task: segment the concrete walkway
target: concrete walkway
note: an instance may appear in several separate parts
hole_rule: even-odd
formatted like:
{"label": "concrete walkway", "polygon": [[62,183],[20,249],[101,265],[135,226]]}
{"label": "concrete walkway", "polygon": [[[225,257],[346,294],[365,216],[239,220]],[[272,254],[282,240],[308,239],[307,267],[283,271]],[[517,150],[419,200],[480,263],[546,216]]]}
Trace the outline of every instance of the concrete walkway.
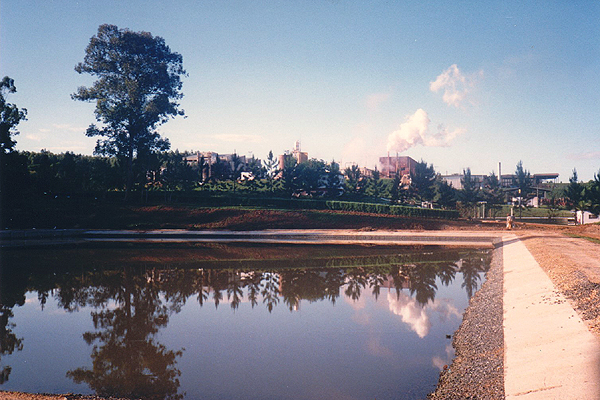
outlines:
{"label": "concrete walkway", "polygon": [[505,394],[507,399],[600,399],[600,343],[577,314],[564,296],[560,294],[522,242],[514,235],[504,237],[503,243],[504,283],[504,331],[505,351],[504,366]]}

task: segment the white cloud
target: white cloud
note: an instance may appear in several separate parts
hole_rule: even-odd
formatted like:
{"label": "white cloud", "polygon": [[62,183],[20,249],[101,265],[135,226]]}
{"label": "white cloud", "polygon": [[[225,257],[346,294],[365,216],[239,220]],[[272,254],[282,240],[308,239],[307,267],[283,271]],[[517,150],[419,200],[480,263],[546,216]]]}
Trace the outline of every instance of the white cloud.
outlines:
{"label": "white cloud", "polygon": [[464,129],[457,129],[450,131],[442,125],[438,125],[437,132],[430,132],[429,128],[430,120],[427,113],[422,109],[418,109],[414,114],[406,117],[406,121],[400,125],[399,129],[391,133],[388,137],[387,151],[402,152],[417,145],[422,145],[428,147],[447,147],[460,134],[464,133]]}
{"label": "white cloud", "polygon": [[460,107],[467,96],[474,87],[476,82],[476,77],[482,75],[484,71],[479,71],[477,74],[469,76],[463,75],[458,68],[456,64],[454,64],[437,77],[435,81],[430,82],[430,90],[433,92],[443,91],[443,101],[450,106]]}
{"label": "white cloud", "polygon": [[38,135],[30,134],[28,134],[24,136],[26,137],[26,138],[32,141],[40,142],[43,139]]}
{"label": "white cloud", "polygon": [[427,307],[432,311],[438,313],[440,320],[444,321],[452,317],[460,319],[462,315],[456,307],[452,304],[452,300],[448,299],[438,299],[433,302],[428,304]]}
{"label": "white cloud", "polygon": [[344,299],[348,305],[349,304],[355,311],[357,311],[365,309],[366,305],[366,301],[365,296],[361,296],[356,300],[352,299],[348,296],[345,296]]}

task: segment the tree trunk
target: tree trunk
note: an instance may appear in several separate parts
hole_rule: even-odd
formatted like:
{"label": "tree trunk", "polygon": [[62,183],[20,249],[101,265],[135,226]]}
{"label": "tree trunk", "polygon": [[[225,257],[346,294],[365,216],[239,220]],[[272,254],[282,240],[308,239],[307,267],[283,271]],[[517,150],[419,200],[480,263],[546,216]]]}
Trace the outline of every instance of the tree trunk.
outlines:
{"label": "tree trunk", "polygon": [[126,182],[126,191],[124,201],[128,201],[133,184],[133,180],[134,176],[133,171],[133,152],[134,151],[130,150],[127,161]]}

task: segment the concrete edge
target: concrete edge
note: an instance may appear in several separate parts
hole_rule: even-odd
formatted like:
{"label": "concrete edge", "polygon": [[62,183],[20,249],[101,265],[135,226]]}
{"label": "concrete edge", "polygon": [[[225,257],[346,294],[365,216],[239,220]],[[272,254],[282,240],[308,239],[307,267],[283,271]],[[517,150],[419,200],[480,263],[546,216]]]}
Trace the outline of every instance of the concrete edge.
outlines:
{"label": "concrete edge", "polygon": [[407,231],[379,231],[367,232],[344,230],[277,230],[255,231],[208,231],[162,230],[139,231],[123,230],[93,230],[74,229],[70,230],[39,230],[5,231],[0,232],[0,248],[60,245],[72,243],[105,242],[159,243],[210,242],[286,243],[293,244],[361,244],[384,245],[425,245],[458,246],[493,248],[503,242],[500,233],[490,232],[456,231],[451,233],[444,231],[423,231],[419,232]]}

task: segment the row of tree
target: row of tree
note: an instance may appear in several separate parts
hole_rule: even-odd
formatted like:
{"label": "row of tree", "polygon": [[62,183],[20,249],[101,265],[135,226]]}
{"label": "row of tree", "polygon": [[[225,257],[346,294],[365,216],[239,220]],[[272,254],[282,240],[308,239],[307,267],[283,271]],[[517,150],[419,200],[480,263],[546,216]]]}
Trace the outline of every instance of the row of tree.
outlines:
{"label": "row of tree", "polygon": [[[17,91],[13,80],[5,76],[0,85],[0,103],[2,118],[0,122],[0,199],[12,198],[9,193],[28,194],[32,192],[80,192],[122,190],[127,200],[132,190],[191,190],[199,187],[225,191],[266,191],[282,195],[336,197],[342,195],[353,198],[387,198],[393,203],[420,204],[424,202],[434,203],[443,208],[454,208],[457,204],[470,210],[480,201],[493,208],[505,202],[509,196],[493,173],[481,182],[474,179],[469,169],[465,169],[461,190],[456,190],[445,182],[432,166],[423,161],[419,162],[408,180],[398,176],[393,180],[380,179],[378,171],[366,177],[356,165],[341,172],[338,163],[312,159],[299,164],[290,156],[280,171],[271,151],[263,166],[256,158],[244,163],[237,154],[228,162],[209,163],[202,159],[195,168],[185,161],[185,153],[171,152],[169,141],[158,134],[157,127],[174,117],[184,114],[178,102],[182,97],[182,78],[186,76],[181,55],[171,51],[163,39],[146,32],[134,32],[111,25],[101,25],[85,50],[85,59],[74,68],[79,73],[89,74],[98,79],[89,87],[81,87],[71,96],[74,100],[96,102],[95,116],[99,125],[91,124],[86,132],[87,136],[99,138],[95,150],[96,158],[68,153],[56,155],[47,152],[33,153],[14,151],[16,126],[27,117],[27,111],[7,102],[4,95]],[[587,185],[578,182],[575,170],[566,197],[574,208],[598,211],[598,175]],[[531,192],[531,175],[518,162],[513,185],[518,191],[515,197],[526,198]],[[252,178],[240,184],[243,173],[249,173]]]}
{"label": "row of tree", "polygon": [[569,180],[569,184],[567,187],[565,195],[570,201],[572,208],[579,210],[592,212],[593,214],[600,215],[600,170],[594,175],[594,179],[586,183],[581,182],[579,181],[576,169],[574,169],[572,175]]}
{"label": "row of tree", "polygon": [[[479,202],[485,202],[488,209],[495,210],[512,198],[519,197],[525,202],[535,194],[532,178],[520,161],[517,165],[512,189],[502,188],[499,179],[493,172],[481,180],[474,177],[468,167],[463,172],[462,189],[456,190],[435,171],[432,165],[420,160],[407,182],[398,176],[393,179],[382,179],[377,169],[366,176],[356,164],[341,171],[337,163],[313,159],[298,164],[293,157],[287,158],[281,171],[271,151],[264,162],[256,159],[243,160],[234,154],[230,162],[217,161],[209,166],[207,159],[193,165],[185,159],[190,154],[177,151],[155,152],[144,159],[137,158],[134,163],[134,188],[142,193],[150,191],[189,191],[226,192],[283,197],[307,197],[338,198],[355,201],[379,201],[386,198],[390,203],[420,205],[425,202],[447,209],[462,208],[471,213]],[[88,156],[71,153],[55,154],[48,152],[11,152],[3,154],[3,187],[9,192],[17,192],[23,195],[48,194],[54,195],[126,191],[125,167],[117,157]],[[553,190],[548,200],[549,205],[561,205],[597,213],[600,201],[600,172],[588,183],[579,182],[576,170],[564,190]]]}

